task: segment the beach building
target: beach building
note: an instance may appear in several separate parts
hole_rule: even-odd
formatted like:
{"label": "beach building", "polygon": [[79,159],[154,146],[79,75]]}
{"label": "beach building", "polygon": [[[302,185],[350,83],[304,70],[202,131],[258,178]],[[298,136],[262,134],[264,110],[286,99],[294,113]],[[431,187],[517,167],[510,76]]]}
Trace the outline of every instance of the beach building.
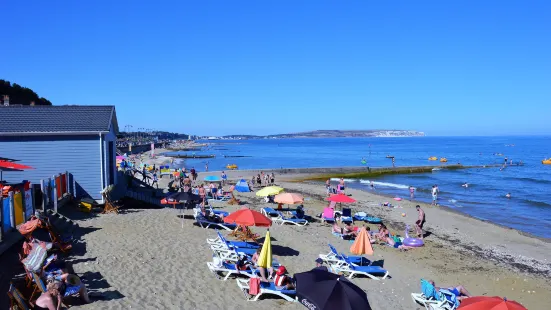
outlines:
{"label": "beach building", "polygon": [[27,179],[36,185],[42,180],[67,171],[71,173],[75,182],[77,197],[90,197],[98,201],[103,201],[101,193],[102,189],[109,185],[116,183],[117,174],[116,161],[116,137],[118,130],[115,106],[0,106],[0,157],[15,159],[34,168],[30,170],[9,172],[3,174],[4,180],[10,182],[20,182]]}

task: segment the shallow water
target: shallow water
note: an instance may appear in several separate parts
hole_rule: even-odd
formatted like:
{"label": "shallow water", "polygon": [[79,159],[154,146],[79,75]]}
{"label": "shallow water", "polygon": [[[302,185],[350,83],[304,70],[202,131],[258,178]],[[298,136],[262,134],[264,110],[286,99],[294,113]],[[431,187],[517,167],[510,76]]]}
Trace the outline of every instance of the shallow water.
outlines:
{"label": "shallow water", "polygon": [[[395,156],[396,166],[441,165],[439,161],[428,161],[430,156],[446,157],[450,164],[459,162],[465,165],[503,164],[505,156],[515,163],[521,160],[525,166],[509,166],[502,170],[498,168],[488,168],[457,170],[440,170],[429,173],[384,176],[370,180],[347,180],[348,185],[360,189],[370,190],[369,183],[373,180],[376,191],[408,199],[410,185],[416,188],[415,199],[430,202],[430,187],[437,183],[440,190],[439,203],[476,217],[525,231],[540,236],[551,238],[551,165],[541,165],[541,159],[551,157],[551,137],[418,137],[414,138],[350,138],[211,141],[212,145],[195,154],[215,154],[216,158],[179,161],[181,165],[203,171],[207,162],[210,170],[222,170],[228,164],[236,164],[242,169],[362,166],[362,159],[371,167],[391,166],[392,162],[386,155]],[[504,197],[509,191],[512,196],[511,200]],[[468,188],[460,186],[466,182],[470,184]],[[223,156],[248,156],[242,157],[226,158]]]}

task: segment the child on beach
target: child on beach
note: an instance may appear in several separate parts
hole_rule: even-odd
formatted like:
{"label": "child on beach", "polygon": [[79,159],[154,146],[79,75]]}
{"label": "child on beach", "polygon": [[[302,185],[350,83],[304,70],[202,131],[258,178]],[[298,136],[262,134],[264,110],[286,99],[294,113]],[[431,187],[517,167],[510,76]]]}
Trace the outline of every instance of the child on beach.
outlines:
{"label": "child on beach", "polygon": [[158,184],[158,180],[157,173],[155,170],[153,173],[153,180],[151,184],[152,188],[155,184],[157,186],[157,190],[159,188]]}

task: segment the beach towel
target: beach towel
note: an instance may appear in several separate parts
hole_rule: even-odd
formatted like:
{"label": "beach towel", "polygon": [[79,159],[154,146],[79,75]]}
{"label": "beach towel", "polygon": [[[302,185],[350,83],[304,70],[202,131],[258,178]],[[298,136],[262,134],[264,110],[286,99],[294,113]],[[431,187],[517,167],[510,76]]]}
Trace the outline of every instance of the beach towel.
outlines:
{"label": "beach towel", "polygon": [[47,255],[47,251],[45,246],[39,245],[35,245],[27,257],[22,262],[27,270],[31,271],[32,272],[37,272],[41,271],[42,266],[44,261],[45,261]]}
{"label": "beach towel", "polygon": [[41,220],[37,218],[36,218],[29,220],[21,225],[20,226],[18,229],[21,234],[24,235],[31,233],[37,228],[41,227]]}
{"label": "beach towel", "polygon": [[325,208],[323,212],[323,218],[331,219],[334,218],[334,210],[330,208]]}
{"label": "beach towel", "polygon": [[260,279],[258,278],[254,278],[254,277],[249,279],[249,294],[252,295],[258,295],[260,292]]}

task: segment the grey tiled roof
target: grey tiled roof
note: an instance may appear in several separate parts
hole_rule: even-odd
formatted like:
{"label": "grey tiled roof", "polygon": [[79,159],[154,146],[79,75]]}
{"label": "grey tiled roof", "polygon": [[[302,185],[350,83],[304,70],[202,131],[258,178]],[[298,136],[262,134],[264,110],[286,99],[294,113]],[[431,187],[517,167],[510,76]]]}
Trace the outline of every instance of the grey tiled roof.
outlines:
{"label": "grey tiled roof", "polygon": [[105,132],[109,131],[113,122],[115,132],[118,132],[118,128],[114,106],[75,106],[0,106],[0,135],[13,134],[19,133],[23,134],[40,133],[79,133]]}

